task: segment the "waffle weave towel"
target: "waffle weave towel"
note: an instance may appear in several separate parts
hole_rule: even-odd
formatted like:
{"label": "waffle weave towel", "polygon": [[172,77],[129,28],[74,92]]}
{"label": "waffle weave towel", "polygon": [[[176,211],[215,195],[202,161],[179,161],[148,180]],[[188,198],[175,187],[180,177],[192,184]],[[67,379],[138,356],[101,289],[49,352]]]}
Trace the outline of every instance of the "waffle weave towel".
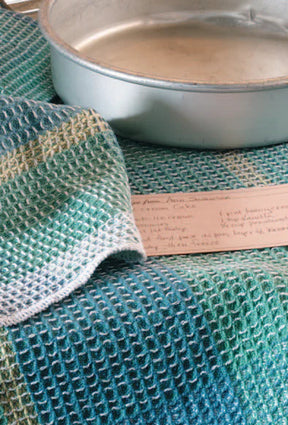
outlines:
{"label": "waffle weave towel", "polygon": [[29,19],[2,9],[0,4],[0,95],[24,96],[30,99],[41,100],[50,100],[55,93],[53,87],[50,69],[49,50],[48,45],[41,35],[37,23]]}
{"label": "waffle weave towel", "polygon": [[[74,108],[38,103],[27,99],[2,95],[0,101],[0,266],[1,273],[0,288],[0,324],[11,324],[28,317],[68,294],[86,281],[99,263],[109,255],[118,253],[132,261],[140,257],[143,252],[139,235],[134,223],[130,199],[130,191],[122,153],[110,128],[95,112]],[[1,85],[4,93],[11,90],[38,99],[54,94],[50,89],[49,59],[47,47],[35,22],[4,11],[0,15],[1,35],[0,56],[2,63]]]}
{"label": "waffle weave towel", "polygon": [[3,119],[0,128],[0,183],[0,253],[0,268],[2,272],[0,284],[0,324],[11,324],[28,317],[68,294],[88,279],[98,264],[109,255],[118,253],[130,260],[137,259],[143,251],[131,211],[130,192],[122,154],[113,134],[107,124],[94,112],[64,107],[51,107],[22,99],[1,97],[0,106]]}
{"label": "waffle weave towel", "polygon": [[[0,425],[287,425],[288,418],[288,247],[199,255],[156,257],[142,263],[124,261],[121,255],[141,257],[141,249],[131,216],[129,192],[137,194],[220,190],[288,183],[288,145],[284,143],[270,147],[239,151],[209,152],[160,147],[120,140],[120,147],[108,126],[95,112],[35,101],[52,97],[49,77],[46,86],[36,78],[34,87],[17,99],[11,91],[1,97],[0,148],[1,203],[1,239],[0,275],[2,320],[6,322],[0,329]],[[109,256],[88,276],[99,260],[99,249],[118,250],[117,235],[118,223],[129,248],[121,254]],[[28,36],[38,27],[28,19],[0,11],[0,30],[8,22],[21,22]],[[66,295],[61,291],[74,275],[77,288]],[[45,304],[47,298],[59,290],[62,299]],[[26,87],[29,65],[23,82],[14,89],[16,94]],[[42,295],[43,304],[39,312],[32,311]],[[47,49],[43,57],[49,67],[49,57]],[[9,34],[5,33],[4,45],[10,41]],[[16,64],[12,72],[22,75]],[[8,324],[18,314],[19,321]],[[4,72],[0,85],[7,80]]]}

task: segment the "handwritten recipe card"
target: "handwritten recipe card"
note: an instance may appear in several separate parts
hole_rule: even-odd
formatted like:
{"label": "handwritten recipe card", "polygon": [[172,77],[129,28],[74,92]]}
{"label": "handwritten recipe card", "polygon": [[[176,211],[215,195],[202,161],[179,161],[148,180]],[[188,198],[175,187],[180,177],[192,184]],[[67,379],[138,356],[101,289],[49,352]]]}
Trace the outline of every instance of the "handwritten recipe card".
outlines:
{"label": "handwritten recipe card", "polygon": [[288,185],[283,185],[246,189],[206,192],[142,195],[133,195],[132,202],[136,224],[140,232],[147,255],[167,255],[212,252],[281,246],[288,244]]}

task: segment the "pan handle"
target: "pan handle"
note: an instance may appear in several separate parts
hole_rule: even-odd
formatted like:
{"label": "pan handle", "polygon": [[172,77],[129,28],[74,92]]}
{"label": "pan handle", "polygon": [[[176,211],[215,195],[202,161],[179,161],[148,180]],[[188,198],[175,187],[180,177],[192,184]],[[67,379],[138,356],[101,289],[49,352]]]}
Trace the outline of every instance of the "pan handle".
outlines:
{"label": "pan handle", "polygon": [[0,0],[0,5],[5,8],[22,14],[27,15],[37,20],[37,16],[39,9],[40,0]]}

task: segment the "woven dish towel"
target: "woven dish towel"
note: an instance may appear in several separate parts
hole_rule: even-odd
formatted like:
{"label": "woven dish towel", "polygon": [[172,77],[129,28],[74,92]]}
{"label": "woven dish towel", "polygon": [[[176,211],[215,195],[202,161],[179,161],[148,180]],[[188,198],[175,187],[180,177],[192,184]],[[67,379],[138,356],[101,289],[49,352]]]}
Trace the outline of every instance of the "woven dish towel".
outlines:
{"label": "woven dish towel", "polygon": [[[130,263],[113,254],[99,265],[87,282],[41,311],[14,324],[0,327],[0,425],[287,425],[288,414],[288,247],[268,249],[198,255],[155,257],[144,262]],[[7,188],[2,202],[9,203],[9,209],[1,209],[1,234],[6,244],[1,253],[0,282],[7,284],[8,268],[17,260],[20,267],[12,269],[15,277],[21,275],[21,268],[30,264],[24,276],[34,274],[45,283],[55,259],[71,258],[68,246],[75,247],[73,264],[75,275],[87,268],[76,269],[90,256],[84,254],[82,241],[99,236],[99,224],[107,234],[106,224],[117,223],[116,218],[126,216],[123,225],[131,219],[127,171],[131,193],[139,194],[222,190],[288,183],[288,144],[248,150],[219,152],[187,150],[148,145],[120,139],[120,148],[107,125],[95,112],[32,101],[41,98],[48,101],[54,93],[49,90],[51,79],[47,78],[47,88],[40,74],[33,89],[21,94],[26,98],[1,97],[1,155],[3,159],[2,188]],[[30,20],[0,11],[2,26],[11,21],[25,26],[27,36],[37,28]],[[141,251],[138,238],[127,231],[126,241],[136,245],[129,253],[138,256]],[[29,68],[23,67],[26,78],[16,86],[16,93],[26,87]],[[48,47],[39,36],[45,52],[43,58],[49,67]],[[25,293],[31,289],[32,280],[19,289]],[[50,280],[46,294],[55,287],[55,279]],[[101,213],[95,223],[95,204]],[[15,313],[15,305],[10,303],[6,308]],[[13,58],[9,65],[15,74],[19,65],[13,68]],[[31,296],[39,295],[40,286]],[[103,194],[103,207],[98,206]]]}
{"label": "woven dish towel", "polygon": [[0,95],[24,96],[30,99],[49,101],[55,94],[52,82],[50,67],[49,50],[47,43],[42,36],[37,23],[26,17],[4,10],[0,5]]}
{"label": "woven dish towel", "polygon": [[[74,108],[37,103],[26,99],[1,95],[0,102],[0,267],[1,272],[0,289],[0,324],[11,324],[28,317],[68,294],[86,281],[100,262],[110,255],[118,253],[132,261],[140,258],[143,253],[139,235],[132,216],[129,186],[122,153],[110,128],[95,112]],[[16,15],[1,11],[0,19],[3,23],[0,33],[6,37],[1,43],[2,48],[8,38],[7,54],[2,55],[2,70],[1,83],[4,93],[10,90],[39,99],[53,94],[49,88],[50,78],[46,83],[46,73],[41,74],[48,65],[46,46],[35,23],[28,18],[20,18]]]}

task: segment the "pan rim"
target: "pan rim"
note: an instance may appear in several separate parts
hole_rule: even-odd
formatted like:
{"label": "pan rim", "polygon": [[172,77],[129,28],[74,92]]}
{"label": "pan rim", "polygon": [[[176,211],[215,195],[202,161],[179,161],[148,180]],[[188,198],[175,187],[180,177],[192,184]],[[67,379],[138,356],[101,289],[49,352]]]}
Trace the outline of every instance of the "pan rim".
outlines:
{"label": "pan rim", "polygon": [[68,59],[91,71],[116,79],[140,85],[162,89],[179,91],[198,92],[214,92],[218,93],[237,92],[250,92],[288,88],[288,75],[283,77],[252,81],[240,84],[231,82],[227,83],[213,83],[215,84],[192,82],[185,82],[174,80],[163,79],[139,74],[134,72],[124,71],[112,66],[107,66],[95,61],[84,54],[78,51],[59,37],[50,24],[48,16],[49,12],[53,5],[57,0],[42,0],[40,5],[39,14],[39,25],[42,32],[49,44],[61,54]]}

